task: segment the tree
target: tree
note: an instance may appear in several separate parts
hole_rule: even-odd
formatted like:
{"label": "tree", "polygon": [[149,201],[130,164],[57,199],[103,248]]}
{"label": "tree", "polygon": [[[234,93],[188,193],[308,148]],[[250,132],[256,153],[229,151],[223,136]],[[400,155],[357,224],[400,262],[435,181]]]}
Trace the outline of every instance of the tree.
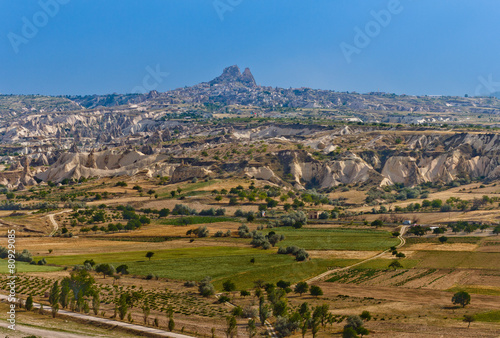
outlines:
{"label": "tree", "polygon": [[342,337],[345,338],[355,338],[360,337],[357,334],[356,330],[351,327],[347,327],[347,326],[343,328]]}
{"label": "tree", "polygon": [[310,294],[313,296],[317,297],[323,295],[323,291],[322,290],[319,286],[313,285],[310,288]]}
{"label": "tree", "polygon": [[376,220],[372,222],[371,225],[371,226],[378,227],[382,227],[384,224],[385,223],[381,220]]}
{"label": "tree", "polygon": [[328,304],[324,304],[320,306],[318,306],[314,309],[312,317],[319,320],[319,321],[323,327],[326,325],[328,316],[329,316],[329,306]]}
{"label": "tree", "polygon": [[33,308],[33,299],[32,295],[29,295],[26,301],[26,302],[25,306],[27,311],[31,311]]}
{"label": "tree", "polygon": [[127,265],[123,264],[121,265],[120,265],[116,268],[116,272],[122,274],[122,275],[129,274],[128,267]]}
{"label": "tree", "polygon": [[99,310],[100,306],[100,296],[98,291],[96,290],[93,295],[92,300],[92,308],[94,315],[98,315]]}
{"label": "tree", "polygon": [[391,268],[395,270],[399,268],[403,268],[402,264],[399,261],[395,260],[393,262],[389,264],[389,268]]}
{"label": "tree", "polygon": [[168,329],[170,332],[174,330],[175,326],[175,322],[172,316],[170,319],[169,317],[168,325]]}
{"label": "tree", "polygon": [[317,333],[319,332],[320,326],[320,322],[318,318],[315,318],[313,317],[310,322],[311,332],[312,332],[313,338],[315,338]]}
{"label": "tree", "polygon": [[106,276],[106,275],[111,276],[115,273],[116,270],[115,269],[112,265],[105,263],[101,263],[103,264],[98,264],[95,269],[95,271],[98,273],[102,273],[103,275],[104,280]]}
{"label": "tree", "polygon": [[460,292],[455,293],[452,298],[452,303],[454,304],[458,304],[464,307],[469,304],[470,304],[471,297],[468,293],[464,291],[460,291]]}
{"label": "tree", "polygon": [[170,332],[173,331],[175,327],[175,323],[173,318],[173,314],[174,312],[172,307],[169,307],[167,311],[167,315],[169,319],[168,322],[168,329]]}
{"label": "tree", "polygon": [[279,281],[278,281],[276,285],[280,288],[285,289],[290,286],[291,283],[286,281],[281,280]]}
{"label": "tree", "polygon": [[464,316],[463,322],[469,323],[468,324],[468,329],[470,326],[471,322],[474,322],[475,320],[475,319],[474,315],[470,315],[466,314]]}
{"label": "tree", "polygon": [[84,269],[80,270],[72,271],[69,277],[64,278],[61,283],[63,286],[63,291],[66,284],[73,293],[73,298],[76,303],[76,308],[78,312],[82,308],[84,301],[84,297],[92,295],[94,291],[93,288],[95,281],[88,271]]}
{"label": "tree", "polygon": [[299,293],[300,295],[300,296],[304,293],[306,293],[309,289],[309,287],[307,283],[305,282],[300,282],[296,284],[294,291],[295,293]]}
{"label": "tree", "polygon": [[59,309],[60,290],[58,281],[55,281],[50,291],[49,300],[50,304],[52,308],[52,315],[54,319]]}
{"label": "tree", "polygon": [[228,316],[226,319],[227,327],[225,332],[227,337],[230,338],[235,337],[237,333],[237,322],[235,317],[233,316]]}
{"label": "tree", "polygon": [[264,298],[262,295],[259,300],[259,317],[261,324],[261,325],[265,325],[265,321],[271,316],[271,312],[269,306],[265,304]]}
{"label": "tree", "polygon": [[253,338],[257,333],[256,322],[255,324],[255,319],[250,319],[248,322],[247,326],[247,330],[249,335],[249,338]]}
{"label": "tree", "polygon": [[436,209],[441,208],[441,207],[443,204],[442,200],[438,199],[434,199],[436,200],[432,200],[431,205],[431,207]]}
{"label": "tree", "polygon": [[128,309],[127,294],[121,294],[118,303],[118,311],[120,319],[121,320],[123,320],[125,317],[127,313]]}
{"label": "tree", "polygon": [[146,253],[145,257],[146,257],[150,260],[153,256],[154,254],[155,253],[150,251]]}
{"label": "tree", "polygon": [[159,211],[159,217],[162,218],[160,217],[165,217],[169,216],[170,212],[170,209],[166,208],[164,208]]}
{"label": "tree", "polygon": [[448,237],[444,236],[442,236],[437,239],[441,242],[440,243],[444,244],[446,241],[447,243]]}
{"label": "tree", "polygon": [[372,317],[369,311],[363,311],[361,315],[360,314],[360,318],[364,320],[364,321],[368,321],[371,320]]}
{"label": "tree", "polygon": [[144,305],[142,308],[143,312],[143,316],[144,324],[147,324],[147,320],[150,314],[150,307],[148,305]]}
{"label": "tree", "polygon": [[69,284],[65,284],[61,283],[62,287],[61,288],[60,298],[59,301],[62,308],[64,309],[68,306],[69,302],[69,294],[71,290],[70,289],[68,285]]}
{"label": "tree", "polygon": [[231,292],[237,289],[235,283],[230,280],[228,280],[223,283],[223,290],[227,292]]}
{"label": "tree", "polygon": [[349,316],[347,319],[347,323],[344,328],[345,329],[350,327],[350,328],[354,329],[356,333],[359,333],[359,329],[363,327],[363,320],[359,317],[361,316],[354,315],[353,316]]}

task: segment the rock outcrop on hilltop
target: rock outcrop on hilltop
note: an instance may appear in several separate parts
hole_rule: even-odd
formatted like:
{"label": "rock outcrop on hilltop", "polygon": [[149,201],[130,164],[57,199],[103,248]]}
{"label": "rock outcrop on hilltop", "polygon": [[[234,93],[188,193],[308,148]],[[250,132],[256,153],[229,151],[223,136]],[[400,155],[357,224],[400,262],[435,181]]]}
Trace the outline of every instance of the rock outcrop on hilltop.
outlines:
{"label": "rock outcrop on hilltop", "polygon": [[252,87],[256,86],[255,80],[249,68],[246,68],[242,74],[239,68],[237,65],[233,65],[224,69],[222,74],[218,77],[209,82],[210,85],[221,84],[232,84],[239,83],[248,86]]}

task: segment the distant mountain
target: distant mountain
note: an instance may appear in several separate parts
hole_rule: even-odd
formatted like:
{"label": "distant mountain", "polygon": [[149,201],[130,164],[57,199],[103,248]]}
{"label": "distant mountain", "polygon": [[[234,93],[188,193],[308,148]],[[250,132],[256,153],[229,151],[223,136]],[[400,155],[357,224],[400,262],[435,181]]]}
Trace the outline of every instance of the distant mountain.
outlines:
{"label": "distant mountain", "polygon": [[[111,109],[133,105],[141,105],[141,109],[168,109],[169,106],[177,104],[210,105],[220,106],[234,105],[247,106],[264,111],[301,108],[328,109],[330,113],[353,114],[364,121],[380,121],[396,123],[425,123],[421,116],[433,115],[430,122],[449,121],[456,121],[456,114],[465,115],[500,114],[500,100],[494,97],[408,96],[380,92],[363,94],[306,88],[282,88],[258,85],[248,67],[242,73],[236,64],[224,69],[221,75],[208,82],[203,82],[196,85],[163,92],[152,91],[145,94],[121,94],[74,96],[66,96],[63,104],[60,99],[44,101],[44,111],[63,111],[83,109]],[[4,104],[0,101],[0,110],[5,111],[17,111],[21,113],[29,112],[29,108],[22,105],[10,105],[14,100],[4,98]],[[437,112],[440,116],[433,116]],[[20,96],[20,101],[25,96]],[[52,101],[54,106],[49,106]]]}
{"label": "distant mountain", "polygon": [[246,86],[255,87],[257,85],[253,76],[249,68],[246,68],[242,74],[239,68],[237,65],[233,65],[224,69],[222,74],[218,77],[209,82],[210,85],[219,84],[231,84],[240,83]]}

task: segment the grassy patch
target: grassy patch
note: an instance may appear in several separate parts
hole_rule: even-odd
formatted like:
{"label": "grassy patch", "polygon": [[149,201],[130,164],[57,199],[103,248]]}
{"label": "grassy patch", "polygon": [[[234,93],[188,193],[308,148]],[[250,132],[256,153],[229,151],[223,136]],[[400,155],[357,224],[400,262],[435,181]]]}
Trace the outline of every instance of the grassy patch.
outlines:
{"label": "grassy patch", "polygon": [[180,226],[198,224],[216,223],[234,221],[234,219],[229,217],[206,216],[188,216],[186,217],[182,217],[163,220],[158,223],[165,225],[173,225]]}
{"label": "grassy patch", "polygon": [[500,322],[500,310],[492,310],[494,311],[490,311],[477,314],[475,316],[476,321],[487,322]]}
{"label": "grassy patch", "polygon": [[455,286],[446,290],[447,291],[455,293],[461,291],[465,291],[472,294],[478,294],[487,295],[500,296],[500,288],[481,286],[467,285],[463,285],[465,286]]}
{"label": "grassy patch", "polygon": [[[93,259],[98,263],[110,263],[115,265],[124,264],[128,265],[131,274],[140,275],[154,274],[160,277],[182,280],[200,280],[206,276],[211,276],[214,280],[214,285],[220,289],[223,281],[230,279],[234,281],[238,288],[251,288],[255,280],[262,279],[268,282],[275,282],[284,278],[296,282],[326,271],[329,267],[338,266],[346,266],[356,262],[356,260],[335,260],[315,259],[305,262],[297,262],[291,255],[278,255],[275,250],[265,250],[249,248],[231,247],[197,247],[191,248],[175,249],[156,251],[150,262],[145,256],[146,251],[80,255],[51,257],[45,257],[50,264],[67,265],[82,264],[85,259]],[[249,262],[253,258],[255,263]]]}
{"label": "grassy patch", "polygon": [[426,268],[449,269],[455,268],[476,269],[486,269],[499,270],[500,253],[476,252],[472,252],[458,251],[454,252],[448,251],[421,251],[416,253],[414,258],[419,260],[418,268]]}
{"label": "grassy patch", "polygon": [[[329,260],[325,259],[315,259],[305,262],[295,262],[291,256],[292,260],[285,261],[281,264],[256,266],[252,270],[242,272],[234,273],[226,277],[217,279],[213,282],[216,288],[221,289],[223,282],[229,279],[236,283],[237,289],[248,289],[254,287],[254,281],[260,279],[268,282],[275,283],[280,280],[286,280],[295,283],[322,273],[333,267],[343,267],[357,262],[356,260],[346,259]],[[256,258],[256,265],[258,262]]]}
{"label": "grassy patch", "polygon": [[[482,239],[481,237],[448,237],[447,244],[462,243],[475,244],[479,243]],[[406,238],[406,242],[409,246],[410,244],[431,243],[440,244],[439,240],[438,239],[441,235],[437,237],[427,238],[414,237]]]}
{"label": "grassy patch", "polygon": [[[215,184],[220,180],[210,180],[206,182],[202,181],[198,182],[189,184],[183,187],[180,195],[176,193],[174,199],[178,198],[182,196],[191,196],[211,193],[208,191],[195,191],[198,189],[207,187]],[[158,193],[159,197],[163,197],[172,198],[170,191],[176,190],[170,187],[168,188],[161,188]]]}
{"label": "grassy patch", "polygon": [[[51,266],[43,265],[30,265],[29,263],[23,262],[16,262],[16,264],[17,272],[21,273],[32,272],[44,272],[57,271],[63,269],[60,267]],[[0,259],[0,274],[5,274],[9,273],[8,264],[7,260],[6,259],[2,259],[1,261]]]}
{"label": "grassy patch", "polygon": [[[316,229],[312,228],[302,229],[297,229],[286,227],[282,228],[272,228],[278,234],[282,234],[286,237],[284,241],[278,243],[278,246],[289,246],[294,245],[309,250],[334,250],[373,251],[384,250],[394,245],[399,244],[399,240],[392,237],[391,233],[384,231],[352,229]],[[272,230],[266,229],[267,232]]]}

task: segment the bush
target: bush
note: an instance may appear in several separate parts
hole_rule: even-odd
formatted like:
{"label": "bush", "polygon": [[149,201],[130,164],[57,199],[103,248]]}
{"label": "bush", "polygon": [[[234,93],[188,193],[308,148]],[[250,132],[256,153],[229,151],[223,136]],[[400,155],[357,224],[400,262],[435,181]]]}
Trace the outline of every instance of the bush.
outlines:
{"label": "bush", "polygon": [[304,261],[308,259],[309,255],[305,250],[301,248],[295,255],[297,261]]}
{"label": "bush", "polygon": [[32,261],[33,260],[32,255],[27,249],[25,249],[20,253],[16,251],[15,255],[16,257],[16,261],[28,262],[28,263]]}
{"label": "bush", "polygon": [[216,215],[216,211],[215,208],[209,208],[211,209],[201,210],[199,213],[200,216],[214,216]]}
{"label": "bush", "polygon": [[211,283],[211,277],[206,276],[202,281],[201,280],[198,287],[199,291],[202,296],[207,297],[211,295],[215,294],[215,289],[213,285]]}
{"label": "bush", "polygon": [[250,244],[255,247],[261,247],[267,250],[268,249],[272,246],[271,245],[266,237],[261,233],[254,230],[252,233],[252,240]]}
{"label": "bush", "polygon": [[290,226],[296,228],[302,228],[303,225],[307,224],[307,218],[304,212],[300,211],[296,212],[293,212],[281,217],[279,221],[279,226]]}
{"label": "bush", "polygon": [[278,254],[290,254],[294,256],[295,256],[297,261],[303,261],[308,259],[309,258],[309,254],[307,253],[305,249],[297,247],[298,246],[289,246],[285,248],[281,246],[278,250]]}
{"label": "bush", "polygon": [[197,214],[196,210],[193,209],[186,206],[182,204],[176,204],[172,212],[173,215],[195,215]]}
{"label": "bush", "polygon": [[209,231],[206,226],[200,226],[197,230],[197,235],[199,238],[208,237],[209,233]]}
{"label": "bush", "polygon": [[230,297],[226,295],[221,295],[218,300],[218,304],[219,303],[223,304],[222,303],[230,302]]}

